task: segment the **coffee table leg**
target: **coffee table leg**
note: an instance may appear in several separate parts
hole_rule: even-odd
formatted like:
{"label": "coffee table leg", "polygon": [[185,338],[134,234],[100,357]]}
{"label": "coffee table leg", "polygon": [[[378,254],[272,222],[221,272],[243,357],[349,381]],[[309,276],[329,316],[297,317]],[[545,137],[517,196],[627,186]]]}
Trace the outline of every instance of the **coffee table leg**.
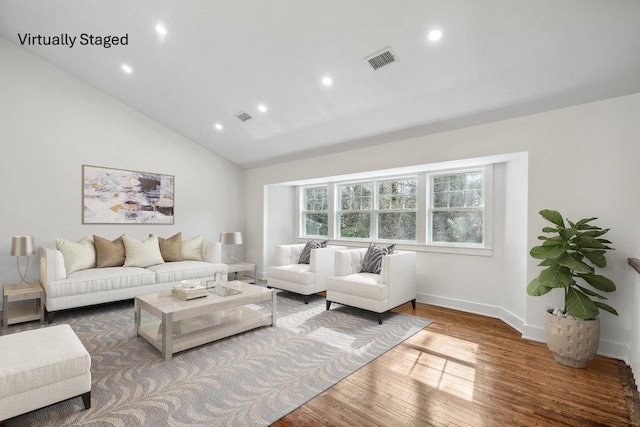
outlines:
{"label": "coffee table leg", "polygon": [[162,341],[162,347],[165,358],[168,361],[172,359],[172,313],[163,314],[164,330]]}
{"label": "coffee table leg", "polygon": [[7,297],[5,294],[3,297],[3,314],[2,331],[0,335],[3,335],[7,333],[8,321],[8,304]]}
{"label": "coffee table leg", "polygon": [[134,300],[134,319],[136,336],[140,336],[139,332],[140,324],[140,315],[141,315],[139,303],[137,298],[135,299]]}
{"label": "coffee table leg", "polygon": [[275,289],[272,289],[272,320],[271,325],[274,326],[276,325],[276,321],[277,303],[277,293]]}

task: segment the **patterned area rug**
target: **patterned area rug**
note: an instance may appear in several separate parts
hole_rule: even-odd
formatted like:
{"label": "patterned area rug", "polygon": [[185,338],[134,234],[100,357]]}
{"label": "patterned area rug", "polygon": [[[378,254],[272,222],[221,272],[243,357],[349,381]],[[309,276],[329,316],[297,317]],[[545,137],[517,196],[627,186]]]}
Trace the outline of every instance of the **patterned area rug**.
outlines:
{"label": "patterned area rug", "polygon": [[[279,292],[278,297],[278,314],[277,327],[264,327],[176,354],[171,361],[165,361],[159,352],[142,338],[135,336],[132,301],[67,311],[57,315],[55,324],[69,323],[92,356],[92,407],[85,411],[79,398],[26,414],[11,421],[7,426],[180,426],[184,425],[219,426],[260,426],[269,425],[425,327],[431,322],[424,319],[393,313],[385,315],[383,325],[378,325],[375,315],[335,304],[326,312],[324,297],[313,297],[309,305],[293,294]],[[10,327],[12,332],[40,327],[38,322]],[[270,311],[270,303],[253,308]]]}

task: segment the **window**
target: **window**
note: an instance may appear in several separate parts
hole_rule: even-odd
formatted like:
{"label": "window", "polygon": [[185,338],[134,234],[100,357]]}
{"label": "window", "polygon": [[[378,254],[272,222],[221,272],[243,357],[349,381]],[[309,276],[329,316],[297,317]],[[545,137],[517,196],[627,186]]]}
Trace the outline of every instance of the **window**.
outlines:
{"label": "window", "polygon": [[416,199],[416,191],[417,179],[404,179],[402,180],[384,181],[378,183],[378,189],[377,234],[379,239],[399,240],[416,241],[416,214],[417,210]]}
{"label": "window", "polygon": [[430,241],[437,243],[455,243],[482,244],[484,240],[484,171],[472,171],[470,172],[431,175],[430,214]]}
{"label": "window", "polygon": [[392,242],[407,245],[416,250],[477,255],[491,255],[491,242],[493,164],[476,165],[455,169],[426,170],[414,172],[410,175],[373,177],[366,180],[342,182],[328,182],[322,185],[315,184],[301,188],[299,193],[301,210],[300,238],[315,236],[338,240]]}
{"label": "window", "polygon": [[312,187],[303,189],[303,200],[302,223],[304,226],[303,231],[305,236],[328,236],[328,186]]}
{"label": "window", "polygon": [[369,238],[370,234],[372,207],[372,182],[365,183],[351,183],[338,186],[339,202],[340,209],[337,213],[339,221],[339,237],[362,238]]}

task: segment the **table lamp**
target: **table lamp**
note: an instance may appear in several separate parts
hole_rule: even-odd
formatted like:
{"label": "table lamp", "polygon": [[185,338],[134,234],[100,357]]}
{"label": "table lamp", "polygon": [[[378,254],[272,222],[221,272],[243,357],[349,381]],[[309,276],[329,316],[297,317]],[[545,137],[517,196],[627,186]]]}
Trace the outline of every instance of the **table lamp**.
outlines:
{"label": "table lamp", "polygon": [[[35,254],[35,249],[34,240],[33,236],[14,236],[12,239],[12,243],[10,255],[16,256],[16,260],[18,272],[21,279],[21,282],[18,284],[28,283],[25,279],[28,273],[29,267],[29,257]],[[27,256],[27,261],[26,270],[23,275],[20,268],[19,260],[21,256]]]}
{"label": "table lamp", "polygon": [[241,232],[220,232],[220,242],[227,245],[227,256],[231,262],[237,262],[235,258],[235,245],[239,245],[243,243],[242,234]]}

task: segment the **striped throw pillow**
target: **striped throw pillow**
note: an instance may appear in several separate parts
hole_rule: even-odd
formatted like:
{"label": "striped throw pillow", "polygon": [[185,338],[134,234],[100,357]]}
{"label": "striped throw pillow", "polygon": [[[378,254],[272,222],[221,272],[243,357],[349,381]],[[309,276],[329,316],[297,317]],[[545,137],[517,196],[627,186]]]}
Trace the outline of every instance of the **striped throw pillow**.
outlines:
{"label": "striped throw pillow", "polygon": [[310,259],[311,251],[312,249],[323,248],[327,247],[328,241],[320,242],[316,242],[312,239],[309,239],[302,251],[298,263],[301,264],[310,264]]}
{"label": "striped throw pillow", "polygon": [[371,242],[367,251],[363,259],[361,272],[366,272],[371,273],[380,274],[381,270],[381,265],[383,256],[393,254],[395,247],[395,243],[387,247],[377,247]]}

